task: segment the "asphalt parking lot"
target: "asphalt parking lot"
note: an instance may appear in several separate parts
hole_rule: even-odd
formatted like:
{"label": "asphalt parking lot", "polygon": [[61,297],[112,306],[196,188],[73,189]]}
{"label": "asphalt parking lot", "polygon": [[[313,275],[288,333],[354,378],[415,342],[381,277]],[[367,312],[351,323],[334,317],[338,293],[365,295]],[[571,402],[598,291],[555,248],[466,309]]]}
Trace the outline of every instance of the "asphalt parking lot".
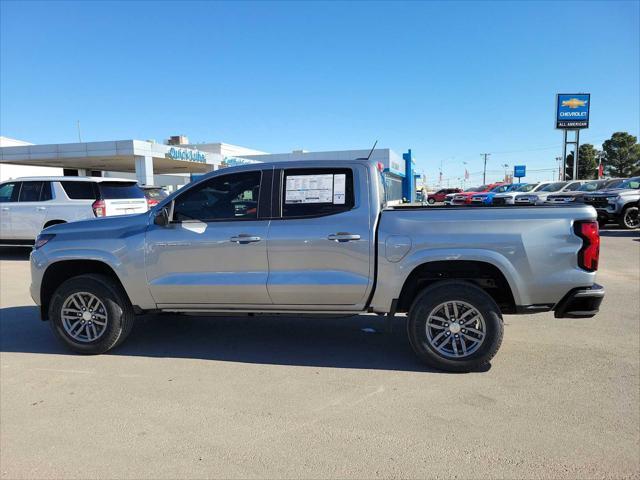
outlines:
{"label": "asphalt parking lot", "polygon": [[127,342],[112,354],[84,357],[68,353],[55,338],[28,295],[28,253],[0,250],[0,470],[2,478],[320,478],[435,478],[640,478],[640,233],[606,229],[603,233],[599,280],[608,290],[599,316],[588,320],[554,319],[552,314],[507,317],[504,344],[488,371],[469,374],[448,374],[427,370],[413,358],[401,327],[392,334],[366,333],[363,328],[383,329],[383,320],[377,317],[323,319],[263,317],[209,318],[166,316],[140,318]]}

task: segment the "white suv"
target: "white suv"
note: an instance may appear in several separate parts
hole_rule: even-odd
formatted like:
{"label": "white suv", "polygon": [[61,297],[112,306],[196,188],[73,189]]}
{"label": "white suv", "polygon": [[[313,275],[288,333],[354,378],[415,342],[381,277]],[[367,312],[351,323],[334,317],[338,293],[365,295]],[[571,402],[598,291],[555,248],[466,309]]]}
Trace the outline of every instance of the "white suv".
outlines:
{"label": "white suv", "polygon": [[140,213],[147,211],[148,207],[144,193],[135,181],[122,179],[102,177],[29,177],[7,181],[0,184],[0,245],[31,245],[41,230],[51,225],[105,216]]}

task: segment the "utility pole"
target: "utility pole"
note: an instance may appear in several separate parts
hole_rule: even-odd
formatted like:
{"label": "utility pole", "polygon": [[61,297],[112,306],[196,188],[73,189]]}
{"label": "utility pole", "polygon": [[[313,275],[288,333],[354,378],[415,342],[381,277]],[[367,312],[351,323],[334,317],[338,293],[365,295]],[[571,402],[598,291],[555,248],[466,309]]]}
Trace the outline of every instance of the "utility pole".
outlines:
{"label": "utility pole", "polygon": [[80,126],[80,122],[81,121],[77,120],[77,127],[78,139],[79,143],[82,143],[81,134]]}
{"label": "utility pole", "polygon": [[487,184],[486,183],[486,171],[487,157],[491,155],[490,153],[483,153],[480,155],[484,157],[484,161],[483,180],[483,185]]}
{"label": "utility pole", "polygon": [[562,175],[562,170],[563,166],[562,162],[563,158],[560,156],[556,157],[555,158],[558,163],[558,181],[562,181],[563,180]]}

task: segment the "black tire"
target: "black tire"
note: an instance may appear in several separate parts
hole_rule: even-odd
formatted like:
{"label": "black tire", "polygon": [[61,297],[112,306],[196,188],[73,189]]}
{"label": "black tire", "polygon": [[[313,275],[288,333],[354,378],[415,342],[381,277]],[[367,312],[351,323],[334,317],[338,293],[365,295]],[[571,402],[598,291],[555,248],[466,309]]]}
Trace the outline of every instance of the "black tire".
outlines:
{"label": "black tire", "polygon": [[[407,325],[409,341],[414,351],[421,360],[428,365],[437,369],[453,372],[466,372],[486,369],[501,346],[504,330],[502,316],[499,308],[495,302],[488,294],[478,287],[468,282],[460,281],[443,281],[435,284],[422,291],[415,299],[409,313]],[[485,335],[483,340],[479,347],[471,354],[462,358],[450,358],[437,351],[430,343],[427,337],[427,319],[430,313],[441,304],[453,301],[464,302],[470,305],[482,315],[484,321]]]}
{"label": "black tire", "polygon": [[429,205],[431,205],[435,204],[435,199],[431,198],[430,197],[427,201]]}
{"label": "black tire", "polygon": [[[96,274],[86,274],[71,278],[58,287],[51,299],[49,310],[49,319],[53,330],[57,337],[68,347],[75,352],[83,354],[100,354],[108,351],[123,342],[130,333],[133,327],[135,316],[133,308],[126,294],[118,283],[107,276]],[[103,333],[96,340],[83,342],[76,340],[67,333],[63,325],[62,314],[62,307],[69,296],[80,292],[86,292],[95,296],[103,303],[106,311],[106,326]]]}
{"label": "black tire", "polygon": [[639,210],[637,205],[632,205],[625,207],[618,221],[619,224],[622,228],[630,230],[639,228],[638,218]]}

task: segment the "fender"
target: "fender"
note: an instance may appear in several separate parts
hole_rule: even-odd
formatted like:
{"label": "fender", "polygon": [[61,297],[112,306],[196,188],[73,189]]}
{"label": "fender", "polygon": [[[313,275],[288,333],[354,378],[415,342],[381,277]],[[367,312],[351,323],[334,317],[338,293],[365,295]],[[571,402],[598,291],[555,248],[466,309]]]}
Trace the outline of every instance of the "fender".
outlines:
{"label": "fender", "polygon": [[389,262],[384,257],[379,257],[379,285],[373,299],[372,306],[375,311],[388,311],[393,300],[398,298],[405,282],[414,269],[426,263],[438,261],[449,261],[464,260],[484,262],[493,265],[503,274],[511,289],[516,305],[521,305],[530,303],[526,290],[521,287],[523,281],[517,271],[505,256],[497,252],[484,249],[476,249],[455,247],[455,249],[438,248],[420,249],[412,252],[398,263]]}

